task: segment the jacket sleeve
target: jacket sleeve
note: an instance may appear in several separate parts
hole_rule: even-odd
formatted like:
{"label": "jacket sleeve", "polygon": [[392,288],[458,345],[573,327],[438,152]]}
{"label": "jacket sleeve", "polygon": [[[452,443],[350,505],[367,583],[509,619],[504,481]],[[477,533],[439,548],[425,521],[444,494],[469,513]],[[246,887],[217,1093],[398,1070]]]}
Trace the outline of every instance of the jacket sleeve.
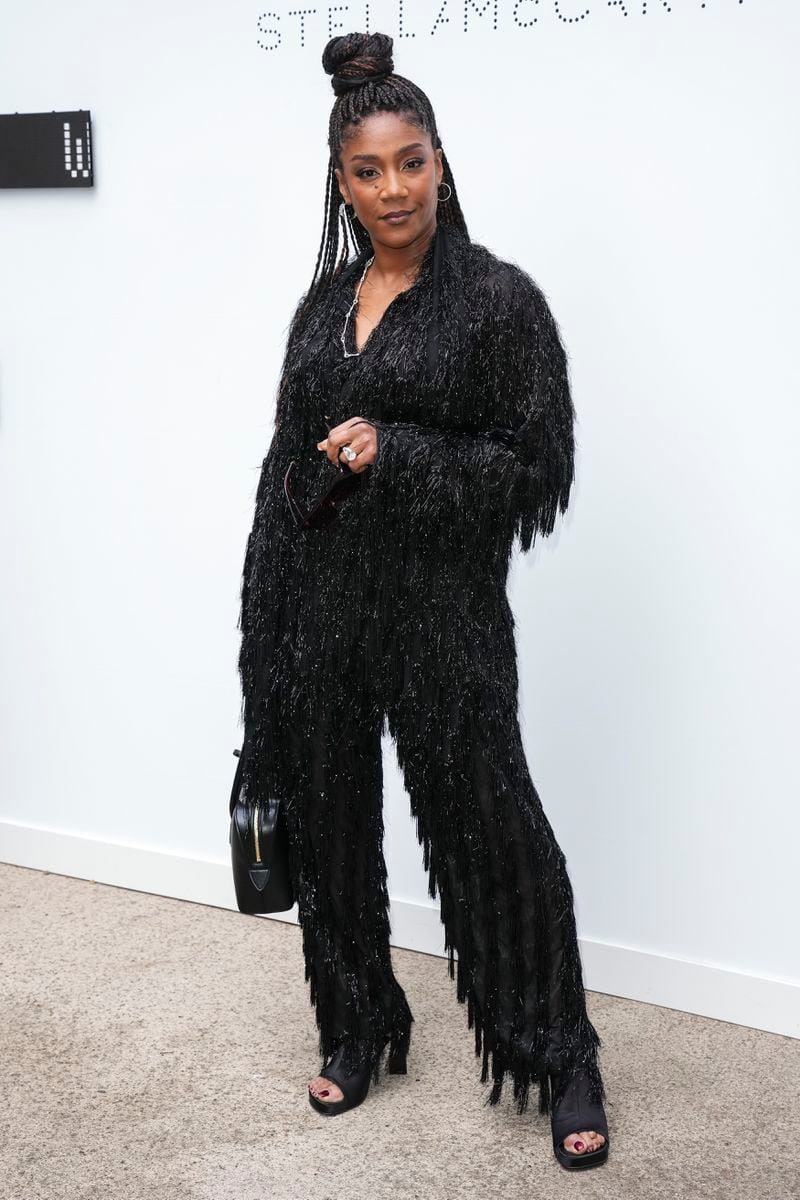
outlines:
{"label": "jacket sleeve", "polygon": [[240,586],[240,606],[238,624],[241,635],[238,664],[242,696],[241,717],[248,728],[253,721],[259,698],[266,693],[278,647],[284,635],[282,624],[286,583],[293,549],[293,535],[283,489],[283,473],[287,450],[297,444],[299,435],[298,424],[301,417],[292,385],[290,368],[300,334],[300,316],[305,294],[297,304],[290,322],[278,385],[273,435],[261,468],[256,494],[253,521],[246,547]]}
{"label": "jacket sleeve", "polygon": [[499,415],[498,423],[468,433],[412,423],[377,421],[378,453],[369,483],[403,506],[410,518],[423,522],[470,523],[478,535],[504,533],[510,541],[516,533],[525,552],[535,543],[536,532],[544,536],[552,533],[558,512],[566,512],[574,476],[574,407],[571,396],[567,356],[556,321],[540,288],[522,268],[509,262],[494,283],[486,283],[480,307],[486,312],[481,322],[476,376],[469,385],[489,392],[481,410]]}

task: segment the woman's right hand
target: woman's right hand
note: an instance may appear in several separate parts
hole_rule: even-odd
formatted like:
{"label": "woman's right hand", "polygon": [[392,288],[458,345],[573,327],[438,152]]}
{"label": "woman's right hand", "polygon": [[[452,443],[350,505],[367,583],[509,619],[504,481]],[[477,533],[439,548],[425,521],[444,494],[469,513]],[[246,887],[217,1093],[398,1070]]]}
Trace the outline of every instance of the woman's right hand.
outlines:
{"label": "woman's right hand", "polygon": [[[347,465],[352,472],[359,473],[376,461],[378,453],[378,431],[375,426],[361,416],[356,416],[331,428],[326,438],[317,444],[317,449],[324,451],[332,465]],[[349,445],[358,457],[350,460],[340,452],[343,445]]]}

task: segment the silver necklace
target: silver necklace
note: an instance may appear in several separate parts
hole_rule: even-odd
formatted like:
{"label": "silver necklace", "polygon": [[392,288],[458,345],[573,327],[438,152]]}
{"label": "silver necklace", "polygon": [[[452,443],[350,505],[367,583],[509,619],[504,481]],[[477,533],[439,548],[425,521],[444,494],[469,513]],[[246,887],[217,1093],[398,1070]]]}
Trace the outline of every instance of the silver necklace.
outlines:
{"label": "silver necklace", "polygon": [[346,315],[341,335],[341,339],[344,356],[349,357],[360,355],[361,351],[349,352],[346,346],[346,334],[348,321],[352,313],[358,302],[359,295],[368,269],[374,260],[374,253],[366,263],[353,300],[349,309]]}

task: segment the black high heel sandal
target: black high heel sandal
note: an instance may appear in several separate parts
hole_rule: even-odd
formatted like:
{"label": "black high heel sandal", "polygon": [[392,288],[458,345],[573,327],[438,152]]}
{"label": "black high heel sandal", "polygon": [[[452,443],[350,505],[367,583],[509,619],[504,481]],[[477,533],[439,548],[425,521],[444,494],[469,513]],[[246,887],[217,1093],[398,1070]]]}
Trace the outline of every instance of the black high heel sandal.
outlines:
{"label": "black high heel sandal", "polygon": [[[330,1059],[320,1068],[319,1075],[337,1085],[343,1093],[343,1099],[327,1102],[319,1099],[309,1090],[308,1095],[311,1106],[319,1113],[326,1116],[337,1115],[360,1105],[366,1098],[369,1091],[373,1070],[373,1063],[369,1060],[361,1067],[346,1073],[342,1063],[344,1047],[340,1046]],[[402,1043],[390,1051],[386,1071],[390,1074],[407,1074],[405,1043]]]}
{"label": "black high heel sandal", "polygon": [[[554,1152],[559,1164],[568,1169],[583,1169],[601,1165],[608,1159],[610,1144],[607,1120],[602,1102],[589,1100],[589,1077],[585,1069],[579,1068],[569,1080],[562,1098],[552,1107],[551,1124]],[[602,1146],[592,1151],[576,1152],[567,1150],[564,1145],[564,1138],[580,1131],[594,1131],[603,1136],[605,1140]],[[555,1093],[558,1076],[551,1073],[552,1092]]]}

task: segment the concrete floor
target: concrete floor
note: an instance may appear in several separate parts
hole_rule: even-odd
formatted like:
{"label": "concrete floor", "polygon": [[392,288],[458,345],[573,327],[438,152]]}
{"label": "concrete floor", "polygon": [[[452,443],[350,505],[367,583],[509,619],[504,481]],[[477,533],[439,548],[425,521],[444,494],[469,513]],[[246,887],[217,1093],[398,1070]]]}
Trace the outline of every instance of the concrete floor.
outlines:
{"label": "concrete floor", "polygon": [[305,1081],[319,1070],[314,1016],[304,980],[300,930],[294,925],[1,864],[2,970],[0,1196],[5,1200],[326,1200],[544,1198],[581,1195],[630,1200],[798,1200],[800,1196],[800,1042],[784,1037],[591,992],[589,1013],[600,1034],[612,1150],[606,1166],[568,1174],[553,1157],[548,1120],[531,1107],[523,1117],[516,1115],[509,1088],[501,1106],[486,1108],[471,1033],[442,958],[393,949],[395,966],[415,1015],[408,1076],[385,1076],[360,1108],[334,1119],[318,1117],[306,1100]]}

